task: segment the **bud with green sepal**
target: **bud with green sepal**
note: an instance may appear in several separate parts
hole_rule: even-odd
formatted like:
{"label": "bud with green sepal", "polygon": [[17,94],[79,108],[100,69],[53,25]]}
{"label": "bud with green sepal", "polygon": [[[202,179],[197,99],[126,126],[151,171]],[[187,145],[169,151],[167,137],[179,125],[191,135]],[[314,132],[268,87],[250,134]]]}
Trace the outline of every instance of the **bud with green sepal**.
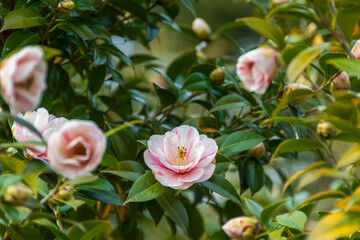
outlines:
{"label": "bud with green sepal", "polygon": [[15,184],[17,185],[12,185],[8,187],[4,196],[4,201],[10,204],[15,205],[22,205],[26,202],[33,196],[33,192],[31,188],[28,187],[21,184]]}
{"label": "bud with green sepal", "polygon": [[284,95],[289,97],[289,103],[293,104],[297,104],[305,101],[313,97],[314,93],[314,91],[309,87],[305,85],[296,83],[292,83],[294,84],[290,84],[284,88]]}
{"label": "bud with green sepal", "polygon": [[225,79],[226,76],[224,72],[221,68],[217,68],[213,70],[210,74],[210,78],[212,82],[216,85],[219,85],[223,83]]}
{"label": "bud with green sepal", "polygon": [[333,139],[337,132],[337,130],[335,126],[329,122],[322,120],[318,123],[317,128],[317,133],[325,139]]}
{"label": "bud with green sepal", "polygon": [[261,231],[261,226],[259,222],[255,219],[251,217],[247,217],[244,216],[231,219],[222,226],[222,228],[228,236],[235,239],[244,240],[253,240],[257,234]]}
{"label": "bud with green sepal", "polygon": [[57,7],[58,11],[63,14],[71,12],[74,8],[75,7],[75,3],[73,1],[69,0],[65,0],[61,2],[60,2]]}
{"label": "bud with green sepal", "polygon": [[209,40],[210,36],[212,32],[211,28],[205,20],[201,18],[197,18],[193,21],[192,25],[192,29],[196,34],[200,40]]}
{"label": "bud with green sepal", "polygon": [[73,196],[74,192],[74,186],[64,185],[66,186],[61,186],[59,189],[58,194],[58,198],[65,201],[69,201]]}
{"label": "bud with green sepal", "polygon": [[341,90],[348,90],[350,87],[350,80],[348,74],[344,71],[342,71],[332,79],[331,86],[332,91]]}
{"label": "bud with green sepal", "polygon": [[248,152],[250,156],[257,159],[262,158],[265,154],[265,146],[263,142],[262,142],[257,145],[249,149]]}

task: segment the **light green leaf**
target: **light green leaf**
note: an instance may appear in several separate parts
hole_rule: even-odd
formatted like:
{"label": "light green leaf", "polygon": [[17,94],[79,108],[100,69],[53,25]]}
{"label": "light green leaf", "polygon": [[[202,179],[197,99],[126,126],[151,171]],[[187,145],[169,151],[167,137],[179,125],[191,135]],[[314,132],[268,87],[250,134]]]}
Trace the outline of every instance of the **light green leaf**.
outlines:
{"label": "light green leaf", "polygon": [[271,204],[265,207],[264,208],[261,212],[260,215],[260,222],[265,226],[267,226],[268,225],[270,220],[276,212],[281,206],[284,203],[290,200],[286,199],[283,199],[283,200],[278,201]]}
{"label": "light green leaf", "polygon": [[36,12],[32,10],[28,9],[17,9],[7,14],[4,20],[4,23],[2,27],[0,32],[8,29],[12,29],[27,28],[43,25],[46,23],[46,19],[42,17]]}
{"label": "light green leaf", "polygon": [[310,197],[300,204],[293,210],[295,210],[299,209],[313,202],[326,199],[337,199],[344,198],[345,196],[345,194],[343,192],[335,190],[328,190],[330,191],[326,191],[319,193],[318,193]]}
{"label": "light green leaf", "polygon": [[310,47],[302,51],[298,54],[296,56],[290,63],[287,70],[287,76],[289,84],[295,82],[295,81],[298,77],[305,69],[321,52],[322,51],[329,47],[329,43],[326,43],[322,44]]}
{"label": "light green leaf", "polygon": [[306,214],[300,211],[296,211],[294,212],[289,214],[285,214],[279,215],[276,217],[277,222],[282,225],[292,228],[302,231],[304,231],[304,227],[307,220],[307,218]]}
{"label": "light green leaf", "polygon": [[330,59],[325,62],[328,64],[330,64],[334,66],[340,70],[342,70],[346,71],[348,75],[352,76],[356,76],[359,77],[360,75],[360,63],[359,61],[355,59],[339,58],[333,58],[335,59]]}

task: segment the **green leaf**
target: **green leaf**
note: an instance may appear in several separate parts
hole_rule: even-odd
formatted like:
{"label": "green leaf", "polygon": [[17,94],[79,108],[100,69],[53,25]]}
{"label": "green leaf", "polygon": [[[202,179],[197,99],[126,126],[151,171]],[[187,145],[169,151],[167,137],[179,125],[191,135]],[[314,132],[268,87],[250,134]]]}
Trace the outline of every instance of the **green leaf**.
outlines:
{"label": "green leaf", "polygon": [[226,171],[229,166],[232,162],[232,161],[223,155],[219,153],[217,153],[215,158],[216,160],[216,168],[214,173],[216,174],[220,174]]}
{"label": "green leaf", "polygon": [[149,21],[148,20],[147,12],[146,11],[143,6],[138,3],[138,2],[131,0],[121,1],[115,0],[111,0],[111,3],[131,13],[132,14],[145,22]]}
{"label": "green leaf", "polygon": [[185,76],[190,68],[196,60],[196,54],[194,51],[190,51],[192,52],[186,53],[178,57],[172,62],[168,68],[167,73],[168,77],[174,81],[180,76]]}
{"label": "green leaf", "polygon": [[184,83],[182,89],[184,89],[192,91],[198,91],[202,92],[203,91],[207,91],[211,89],[212,87],[212,85],[210,80],[208,77],[201,73],[193,73],[187,77],[184,81]]}
{"label": "green leaf", "polygon": [[0,32],[1,32],[8,29],[20,29],[27,28],[44,25],[46,22],[46,18],[42,17],[36,12],[32,10],[28,9],[17,9],[9,13],[5,16],[4,23],[2,27]]}
{"label": "green leaf", "polygon": [[272,161],[275,157],[284,153],[293,152],[308,151],[315,150],[321,148],[323,148],[322,144],[318,141],[311,139],[306,138],[303,138],[299,139],[290,139],[286,140],[279,144],[274,153],[270,161]]}
{"label": "green leaf", "polygon": [[277,211],[281,206],[284,203],[290,200],[286,199],[283,199],[283,200],[278,201],[271,204],[265,207],[264,208],[261,212],[260,215],[260,221],[264,226],[268,226],[270,220]]}
{"label": "green leaf", "polygon": [[85,201],[81,200],[76,200],[73,198],[67,201],[61,200],[63,199],[56,198],[54,197],[53,199],[56,204],[65,205],[67,205],[71,207],[76,211],[77,211],[78,207],[83,206],[81,205],[85,204]]}
{"label": "green leaf", "polygon": [[4,46],[1,57],[2,59],[4,58],[10,53],[20,48],[24,47],[28,45],[35,45],[39,43],[40,41],[39,37],[35,34],[31,32],[25,31],[15,31],[7,38],[5,43]]}
{"label": "green leaf", "polygon": [[73,32],[80,36],[83,40],[87,40],[94,39],[98,37],[90,27],[89,27],[85,24],[78,21],[69,21],[65,19],[57,19],[58,22],[56,26],[55,27],[59,28],[65,31],[68,31]]}
{"label": "green leaf", "polygon": [[308,45],[304,44],[293,44],[295,45],[290,45],[283,49],[282,52],[282,58],[286,64],[289,64],[292,60],[298,53],[302,51],[308,47]]}
{"label": "green leaf", "polygon": [[31,222],[37,225],[42,226],[46,228],[58,238],[60,239],[69,240],[69,239],[65,234],[60,231],[56,225],[47,219],[43,218],[38,218],[40,219],[35,219],[31,220]]}
{"label": "green leaf", "polygon": [[106,67],[105,65],[101,65],[101,66],[94,67],[89,74],[89,77],[88,88],[92,94],[96,94],[99,91],[103,84],[106,76]]}
{"label": "green leaf", "polygon": [[143,202],[151,200],[158,197],[162,195],[167,191],[169,190],[169,189],[156,180],[153,173],[152,172],[148,172],[141,177],[137,179],[131,188],[128,196],[125,202],[125,204],[129,203],[130,202]]}
{"label": "green leaf", "polygon": [[355,76],[359,77],[360,75],[360,63],[359,61],[355,59],[339,58],[335,58],[326,61],[327,64],[330,64],[336,67],[337,69],[346,71],[349,76]]}
{"label": "green leaf", "polygon": [[302,231],[304,231],[304,227],[307,220],[307,218],[306,214],[300,211],[296,211],[290,214],[286,214],[278,215],[276,218],[277,222],[282,225],[292,228]]}
{"label": "green leaf", "polygon": [[220,148],[220,152],[224,154],[225,153],[239,153],[245,150],[247,150],[254,146],[255,146],[264,140],[264,137],[254,133],[245,131],[238,131],[229,135],[222,144]]}
{"label": "green leaf", "polygon": [[211,112],[223,110],[227,110],[236,108],[240,108],[249,105],[248,101],[242,97],[238,95],[234,95],[227,95],[223,97],[216,102],[213,107],[210,111]]}
{"label": "green leaf", "polygon": [[232,184],[222,176],[215,174],[207,181],[201,183],[202,185],[215,192],[225,197],[230,199],[235,202],[242,205],[244,203],[242,203],[238,193],[236,191]]}
{"label": "green leaf", "polygon": [[101,234],[109,227],[109,222],[107,221],[103,221],[98,220],[94,221],[89,221],[81,222],[85,229],[85,231],[76,226],[73,226],[68,230],[67,235],[68,236],[70,240],[89,240],[94,239]]}
{"label": "green leaf", "polygon": [[101,44],[103,45],[99,45],[98,48],[104,50],[104,51],[109,53],[116,57],[132,68],[134,68],[133,64],[130,58],[119,49],[115,46],[110,44]]}
{"label": "green leaf", "polygon": [[95,9],[87,0],[76,0],[78,1],[73,1],[75,2],[75,6],[73,10],[78,10],[76,11],[82,10],[82,11],[86,10],[91,11],[96,11],[96,7]]}
{"label": "green leaf", "polygon": [[300,177],[309,172],[316,169],[323,168],[327,167],[325,168],[332,167],[326,162],[316,162],[312,164],[304,169],[297,172],[290,177],[288,179],[285,183],[283,187],[282,194],[283,194],[290,184],[291,184]]}
{"label": "green leaf", "polygon": [[94,175],[92,176],[86,176],[80,177],[73,179],[68,180],[63,183],[63,185],[69,185],[74,186],[90,183],[95,181],[98,180],[98,176]]}
{"label": "green leaf", "polygon": [[360,147],[357,143],[355,146],[342,155],[340,159],[339,159],[336,167],[339,169],[340,168],[347,166],[347,165],[356,164],[359,162],[360,158]]}
{"label": "green leaf", "polygon": [[[129,160],[133,160],[136,158],[137,150],[137,143],[135,138],[133,134],[127,129],[123,128],[110,136],[110,138],[113,147],[117,156],[120,161]],[[111,126],[107,124],[109,127],[109,131],[110,131],[116,126]]]}
{"label": "green leaf", "polygon": [[254,194],[257,192],[264,186],[265,182],[265,173],[261,164],[255,160],[253,159],[247,159],[244,164],[245,177],[247,184],[248,185],[250,189],[252,194]]}
{"label": "green leaf", "polygon": [[284,37],[285,37],[281,30],[274,25],[263,19],[254,17],[248,17],[244,18],[237,19],[237,21],[242,22],[243,22],[249,27],[263,36],[267,38],[272,40],[278,45],[279,49],[281,49],[285,47]]}
{"label": "green leaf", "polygon": [[324,71],[331,76],[337,73],[338,71],[339,70],[327,62],[332,59],[347,58],[347,55],[343,53],[334,53],[330,52],[332,53],[326,53],[320,56],[319,60],[319,64]]}
{"label": "green leaf", "polygon": [[158,97],[160,101],[162,107],[164,108],[175,103],[177,99],[176,96],[173,95],[173,93],[155,83],[153,83],[153,85],[155,89],[156,94]]}
{"label": "green leaf", "polygon": [[184,206],[180,200],[179,199],[174,197],[173,194],[166,194],[162,196],[161,196],[156,199],[160,205],[165,211],[168,216],[186,232],[188,228],[189,224],[189,218],[186,210]]}
{"label": "green leaf", "polygon": [[21,206],[19,206],[15,207],[3,204],[1,204],[0,207],[1,211],[2,209],[2,214],[5,214],[5,216],[11,225],[15,225],[18,224],[28,217],[31,212],[32,211],[28,208]]}
{"label": "green leaf", "polygon": [[289,84],[295,82],[295,81],[298,77],[305,69],[321,52],[322,51],[329,47],[329,43],[326,43],[322,44],[310,47],[302,51],[298,54],[296,56],[290,63],[287,70],[287,76]]}
{"label": "green leaf", "polygon": [[318,193],[310,197],[296,207],[294,210],[296,210],[300,209],[305,206],[312,203],[313,202],[326,199],[340,199],[345,197],[345,195],[343,192],[335,190],[328,190],[330,191],[326,191],[319,193]]}
{"label": "green leaf", "polygon": [[101,171],[101,173],[106,174],[110,174],[114,175],[128,179],[132,181],[136,181],[138,178],[142,176],[144,172],[144,168],[138,162],[132,161],[123,161],[119,163],[118,162],[118,166],[117,170],[105,170]]}
{"label": "green leaf", "polygon": [[319,18],[316,14],[314,10],[311,8],[309,8],[302,4],[298,3],[293,3],[285,4],[287,3],[274,7],[276,8],[271,9],[267,15],[266,14],[266,19],[268,19],[275,15],[279,14],[283,15],[287,14],[302,17],[300,18],[305,18],[313,22],[319,22]]}
{"label": "green leaf", "polygon": [[194,8],[190,0],[182,0],[182,2],[187,9],[191,12],[194,17],[196,17],[196,13]]}
{"label": "green leaf", "polygon": [[89,197],[89,198],[97,200],[107,204],[119,206],[123,205],[123,201],[120,196],[116,193],[111,191],[103,190],[102,189],[85,186],[81,186],[76,187],[76,192],[82,195]]}
{"label": "green leaf", "polygon": [[246,198],[245,201],[246,205],[249,209],[252,214],[260,221],[260,214],[263,209],[263,207],[261,205],[254,201],[250,199]]}
{"label": "green leaf", "polygon": [[281,122],[298,125],[298,126],[302,126],[314,131],[316,131],[316,127],[314,124],[307,120],[302,118],[289,117],[277,116],[278,117],[273,117],[265,120],[259,125],[261,126],[265,125],[270,122]]}

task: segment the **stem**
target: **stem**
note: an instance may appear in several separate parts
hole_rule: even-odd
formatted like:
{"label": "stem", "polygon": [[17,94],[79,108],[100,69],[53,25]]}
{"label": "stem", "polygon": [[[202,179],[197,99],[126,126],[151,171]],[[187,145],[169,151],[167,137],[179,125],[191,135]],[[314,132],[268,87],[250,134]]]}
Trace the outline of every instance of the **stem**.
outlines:
{"label": "stem", "polygon": [[60,219],[60,214],[61,216],[60,211],[60,207],[58,204],[56,211],[55,210],[54,208],[53,210],[57,219],[56,222],[61,232],[62,231],[63,233],[64,229],[62,223]]}
{"label": "stem", "polygon": [[58,13],[56,13],[49,23],[47,27],[46,31],[43,37],[42,42],[44,44],[48,36],[51,26],[55,21],[58,15]]}
{"label": "stem", "polygon": [[45,196],[40,202],[41,206],[43,204],[53,196],[57,191],[59,187],[62,183],[61,179],[59,176],[57,184],[48,195]]}

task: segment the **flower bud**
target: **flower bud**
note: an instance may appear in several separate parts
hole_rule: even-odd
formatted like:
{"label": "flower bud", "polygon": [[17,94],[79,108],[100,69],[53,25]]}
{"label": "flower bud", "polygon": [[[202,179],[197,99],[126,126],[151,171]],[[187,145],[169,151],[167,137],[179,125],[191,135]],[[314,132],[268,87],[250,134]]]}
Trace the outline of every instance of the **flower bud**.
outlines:
{"label": "flower bud", "polygon": [[287,3],[291,3],[293,1],[291,0],[273,0],[273,4],[275,5],[279,5]]}
{"label": "flower bud", "polygon": [[175,0],[158,0],[158,3],[162,6],[166,8],[171,6],[172,5],[177,1]]}
{"label": "flower bud", "polygon": [[329,122],[322,120],[318,123],[317,128],[317,133],[325,139],[331,139],[336,135],[337,131],[334,125]]}
{"label": "flower bud", "polygon": [[356,59],[360,59],[360,40],[357,40],[352,49],[351,52],[354,56]]}
{"label": "flower bud", "polygon": [[64,13],[68,13],[70,12],[74,9],[75,5],[75,3],[73,1],[69,0],[65,0],[61,2],[60,2],[57,7],[60,12],[66,14]]}
{"label": "flower bud", "polygon": [[332,91],[341,90],[348,90],[350,87],[350,80],[348,74],[344,71],[341,72],[341,73],[334,77],[331,83],[331,87]]}
{"label": "flower bud", "polygon": [[4,201],[11,204],[16,205],[22,205],[26,202],[32,197],[33,193],[31,189],[31,188],[28,187],[20,184],[15,184],[17,185],[12,185],[8,187],[4,196]]}
{"label": "flower bud", "polygon": [[200,18],[196,18],[193,22],[192,25],[192,29],[196,34],[200,40],[207,40],[209,39],[212,32],[211,28],[210,27],[204,19]]}
{"label": "flower bud", "polygon": [[305,101],[309,99],[313,96],[313,90],[309,87],[308,86],[296,83],[292,83],[294,84],[290,84],[284,88],[284,94],[287,95],[294,91],[300,90],[304,91],[304,93],[294,97],[292,97],[289,99],[289,103],[293,104],[297,104]]}
{"label": "flower bud", "polygon": [[217,68],[213,70],[210,74],[210,78],[212,82],[216,85],[219,85],[223,83],[225,79],[226,76],[224,72],[221,68]]}
{"label": "flower bud", "polygon": [[257,145],[249,149],[248,152],[251,157],[258,159],[263,157],[265,153],[265,146],[263,142],[262,142]]}
{"label": "flower bud", "polygon": [[74,190],[74,186],[63,186],[59,188],[58,194],[58,198],[65,201],[69,201],[73,196]]}
{"label": "flower bud", "polygon": [[228,236],[235,239],[244,240],[253,240],[256,234],[260,232],[261,228],[260,224],[256,219],[249,217],[242,216],[242,217],[233,218],[223,225],[222,228]]}

